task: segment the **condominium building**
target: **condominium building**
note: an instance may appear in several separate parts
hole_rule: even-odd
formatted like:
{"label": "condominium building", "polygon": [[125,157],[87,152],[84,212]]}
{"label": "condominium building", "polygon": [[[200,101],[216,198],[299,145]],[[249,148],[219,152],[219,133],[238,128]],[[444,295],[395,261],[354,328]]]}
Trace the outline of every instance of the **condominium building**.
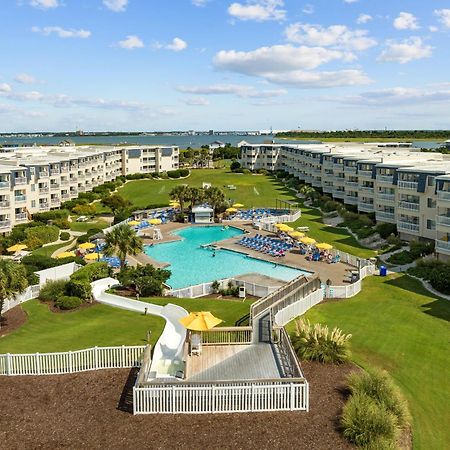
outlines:
{"label": "condominium building", "polygon": [[137,173],[159,173],[179,168],[179,147],[137,146],[121,146],[107,147],[101,146],[61,147],[31,147],[9,148],[0,151],[0,233],[8,233],[14,225],[29,221],[33,213],[46,211],[60,207],[63,202],[77,197],[79,193],[90,191],[96,186],[112,180],[121,175]]}
{"label": "condominium building", "polygon": [[450,156],[439,153],[423,153],[402,143],[381,144],[329,145],[324,144],[294,145],[246,145],[241,147],[241,163],[245,168],[254,169],[283,170],[295,176],[298,180],[318,188],[332,197],[356,208],[359,212],[374,213],[377,221],[396,224],[400,237],[405,240],[422,239],[436,240],[436,251],[439,257],[445,259],[450,257]]}

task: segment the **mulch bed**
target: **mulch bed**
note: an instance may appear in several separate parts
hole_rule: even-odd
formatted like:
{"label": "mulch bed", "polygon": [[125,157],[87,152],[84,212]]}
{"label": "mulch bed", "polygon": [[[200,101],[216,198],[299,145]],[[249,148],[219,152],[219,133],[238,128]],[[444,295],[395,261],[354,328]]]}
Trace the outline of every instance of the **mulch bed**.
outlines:
{"label": "mulch bed", "polygon": [[337,429],[337,421],[344,402],[345,377],[358,368],[350,364],[338,366],[304,363],[303,368],[310,385],[310,412],[227,414],[133,416],[130,412],[130,396],[135,374],[126,370],[101,370],[71,375],[32,377],[0,377],[0,402],[2,409],[0,416],[0,447],[10,450],[28,448],[52,449],[63,448],[117,449],[134,448],[169,449],[287,449],[291,448],[310,450],[333,449],[337,450],[354,448],[342,438]]}
{"label": "mulch bed", "polygon": [[84,302],[79,306],[76,308],[68,310],[62,310],[55,306],[55,302],[53,301],[44,301],[40,300],[40,303],[46,305],[52,313],[61,314],[69,313],[92,307],[95,303],[96,305],[98,303],[93,301],[91,302]]}
{"label": "mulch bed", "polygon": [[26,322],[27,318],[27,314],[23,310],[20,305],[18,305],[10,310],[3,314],[1,319],[0,337],[4,336],[19,328]]}

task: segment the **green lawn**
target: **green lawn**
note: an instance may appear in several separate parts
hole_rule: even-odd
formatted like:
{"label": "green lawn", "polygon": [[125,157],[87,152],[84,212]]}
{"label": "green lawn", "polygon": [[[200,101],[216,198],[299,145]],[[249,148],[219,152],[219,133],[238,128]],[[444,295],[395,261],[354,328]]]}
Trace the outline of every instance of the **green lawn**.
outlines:
{"label": "green lawn", "polygon": [[165,323],[164,319],[154,316],[146,316],[133,312],[98,304],[91,307],[72,312],[58,313],[51,312],[47,305],[41,303],[37,300],[32,300],[23,304],[22,308],[28,313],[28,320],[23,326],[5,337],[0,338],[0,353],[25,353],[66,351],[87,348],[95,346],[140,345],[145,344],[147,330],[152,330],[151,340],[153,345],[163,330]]}
{"label": "green lawn", "polygon": [[43,247],[37,248],[38,249],[32,251],[32,255],[37,255],[51,257],[54,252],[58,249],[65,246],[70,244],[70,243],[74,241],[69,240],[64,242]]}
{"label": "green lawn", "polygon": [[239,300],[223,300],[199,298],[189,299],[167,298],[145,298],[140,300],[164,306],[169,303],[175,304],[184,307],[188,312],[209,311],[214,315],[224,321],[221,325],[226,327],[235,326],[236,321],[240,319],[244,316],[249,313],[250,306],[254,300],[248,300],[243,301]]}
{"label": "green lawn", "polygon": [[319,242],[325,242],[333,245],[338,249],[362,258],[369,258],[376,255],[375,251],[362,246],[344,229],[325,225],[322,220],[322,216],[319,210],[314,208],[302,207],[302,215],[300,219],[290,225],[294,227],[301,226],[308,226],[310,229],[309,236],[315,239]]}
{"label": "green lawn", "polygon": [[[394,275],[386,278],[370,277],[363,282],[363,291],[353,298],[345,300],[326,303],[315,307],[305,315],[313,322],[325,323],[332,327],[336,326],[353,335],[351,342],[354,362],[366,368],[375,367],[387,370],[395,380],[408,400],[413,419],[414,448],[428,450],[449,448],[450,439],[449,381],[449,346],[450,328],[448,322],[450,318],[450,302],[433,297],[419,282],[405,275]],[[293,324],[289,324],[291,332]]]}
{"label": "green lawn", "polygon": [[109,226],[109,225],[106,221],[99,219],[93,221],[81,222],[76,222],[75,218],[73,218],[73,220],[70,224],[71,230],[86,233],[89,229],[96,228],[103,229]]}
{"label": "green lawn", "polygon": [[[131,181],[119,189],[119,193],[129,200],[137,207],[142,208],[151,205],[169,204],[169,193],[173,187],[182,184],[201,187],[203,182],[208,182],[215,186],[222,188],[228,198],[235,202],[243,203],[247,207],[275,207],[277,199],[292,200],[296,199],[291,192],[279,181],[272,177],[260,175],[244,174],[235,174],[226,169],[199,169],[191,171],[189,178],[179,180],[155,180],[151,179]],[[226,185],[235,185],[237,190],[229,190]]]}

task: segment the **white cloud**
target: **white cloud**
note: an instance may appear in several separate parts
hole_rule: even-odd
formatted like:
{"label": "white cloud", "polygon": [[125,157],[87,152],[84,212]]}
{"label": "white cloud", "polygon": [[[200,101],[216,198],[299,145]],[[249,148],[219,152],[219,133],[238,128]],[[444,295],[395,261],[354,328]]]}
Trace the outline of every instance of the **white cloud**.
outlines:
{"label": "white cloud", "polygon": [[344,0],[344,3],[351,4],[356,3],[360,0]]}
{"label": "white cloud", "polygon": [[425,44],[420,37],[412,37],[401,41],[387,41],[387,48],[378,56],[377,60],[383,62],[397,62],[401,64],[404,64],[414,60],[431,57],[433,48],[430,46]]}
{"label": "white cloud", "polygon": [[19,75],[18,73],[14,79],[17,82],[23,84],[32,84],[37,83],[38,80],[34,77],[33,76],[26,73],[20,73]]}
{"label": "white cloud", "polygon": [[230,5],[227,12],[233,17],[243,21],[255,21],[259,22],[268,21],[281,21],[286,19],[286,10],[281,9],[284,5],[284,0],[248,0],[245,4],[235,2]]}
{"label": "white cloud", "polygon": [[394,20],[393,24],[396,29],[401,30],[416,30],[420,28],[418,24],[418,20],[413,14],[406,12],[400,12],[399,16]]}
{"label": "white cloud", "polygon": [[183,101],[186,105],[193,106],[207,106],[210,104],[208,100],[206,98],[202,97],[193,97],[185,99]]}
{"label": "white cloud", "polygon": [[429,26],[429,31],[434,33],[439,31],[439,28],[435,26]]}
{"label": "white cloud", "polygon": [[8,93],[12,91],[12,89],[10,85],[6,83],[0,83],[0,93]]}
{"label": "white cloud", "polygon": [[269,47],[261,47],[249,52],[231,50],[227,51],[223,50],[218,52],[214,58],[214,63],[217,68],[232,71],[249,75],[256,75],[268,72],[281,72],[298,69],[305,70],[314,69],[321,65],[334,60],[339,60],[350,61],[354,60],[354,55],[351,53],[320,47],[295,46],[288,44],[286,45],[277,45]]}
{"label": "white cloud", "polygon": [[124,12],[128,4],[128,0],[103,0],[103,4],[110,10],[114,12]]}
{"label": "white cloud", "polygon": [[359,24],[365,24],[373,20],[373,17],[370,15],[362,13],[362,14],[359,15],[356,21]]}
{"label": "white cloud", "polygon": [[177,86],[176,90],[180,92],[199,95],[234,95],[241,98],[268,98],[280,96],[285,94],[288,92],[284,89],[258,90],[251,86],[235,84],[213,84],[215,85],[201,86]]}
{"label": "white cloud", "polygon": [[47,9],[56,8],[60,5],[58,0],[30,0],[30,6],[42,9]]}
{"label": "white cloud", "polygon": [[368,36],[368,30],[352,30],[343,25],[334,25],[327,27],[323,27],[320,25],[305,24],[299,23],[295,23],[288,26],[285,30],[285,35],[288,41],[299,44],[304,44],[314,46],[320,46],[340,48],[349,50],[362,51],[377,45],[377,41]]}
{"label": "white cloud", "polygon": [[134,35],[128,35],[125,39],[118,42],[119,47],[130,50],[133,49],[139,48],[143,48],[144,47],[144,43],[143,42],[138,36]]}
{"label": "white cloud", "polygon": [[310,4],[307,4],[303,7],[302,12],[305,14],[313,14],[315,10],[314,5]]}
{"label": "white cloud", "polygon": [[91,37],[91,32],[83,29],[75,30],[77,29],[65,29],[61,27],[57,26],[49,26],[41,28],[36,26],[32,27],[32,32],[39,33],[45,36],[50,36],[48,35],[55,34],[61,38],[78,38],[85,39]]}
{"label": "white cloud", "polygon": [[179,37],[175,37],[170,44],[166,45],[165,47],[166,49],[171,50],[177,52],[181,51],[187,48],[188,45],[187,42],[180,38]]}
{"label": "white cloud", "polygon": [[207,4],[209,0],[191,0],[191,3],[195,6],[199,7],[203,7]]}
{"label": "white cloud", "polygon": [[438,17],[438,19],[446,28],[450,28],[450,9],[442,9],[438,10],[434,10],[434,15]]}

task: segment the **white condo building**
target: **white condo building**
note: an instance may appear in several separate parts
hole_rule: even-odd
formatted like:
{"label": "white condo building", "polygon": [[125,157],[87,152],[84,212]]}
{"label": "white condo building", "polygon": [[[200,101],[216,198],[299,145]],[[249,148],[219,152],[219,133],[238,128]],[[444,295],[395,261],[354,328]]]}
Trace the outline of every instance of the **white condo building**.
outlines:
{"label": "white condo building", "polygon": [[0,149],[0,234],[7,233],[16,225],[30,220],[33,213],[41,212],[60,207],[63,202],[76,198],[80,192],[91,191],[94,187],[113,180],[118,176],[136,173],[158,173],[178,169],[179,165],[179,147],[139,146],[76,146],[69,147],[49,146],[47,147],[24,147]]}
{"label": "white condo building", "polygon": [[382,143],[378,144],[356,144],[331,145],[323,144],[289,145],[271,144],[245,145],[241,146],[241,163],[244,168],[252,169],[283,170],[295,176],[299,181],[310,184],[336,199],[355,206],[360,212],[374,213],[377,221],[396,224],[400,237],[405,240],[422,239],[435,240],[437,255],[443,259],[450,258],[450,156],[439,153],[423,153],[403,143]]}

